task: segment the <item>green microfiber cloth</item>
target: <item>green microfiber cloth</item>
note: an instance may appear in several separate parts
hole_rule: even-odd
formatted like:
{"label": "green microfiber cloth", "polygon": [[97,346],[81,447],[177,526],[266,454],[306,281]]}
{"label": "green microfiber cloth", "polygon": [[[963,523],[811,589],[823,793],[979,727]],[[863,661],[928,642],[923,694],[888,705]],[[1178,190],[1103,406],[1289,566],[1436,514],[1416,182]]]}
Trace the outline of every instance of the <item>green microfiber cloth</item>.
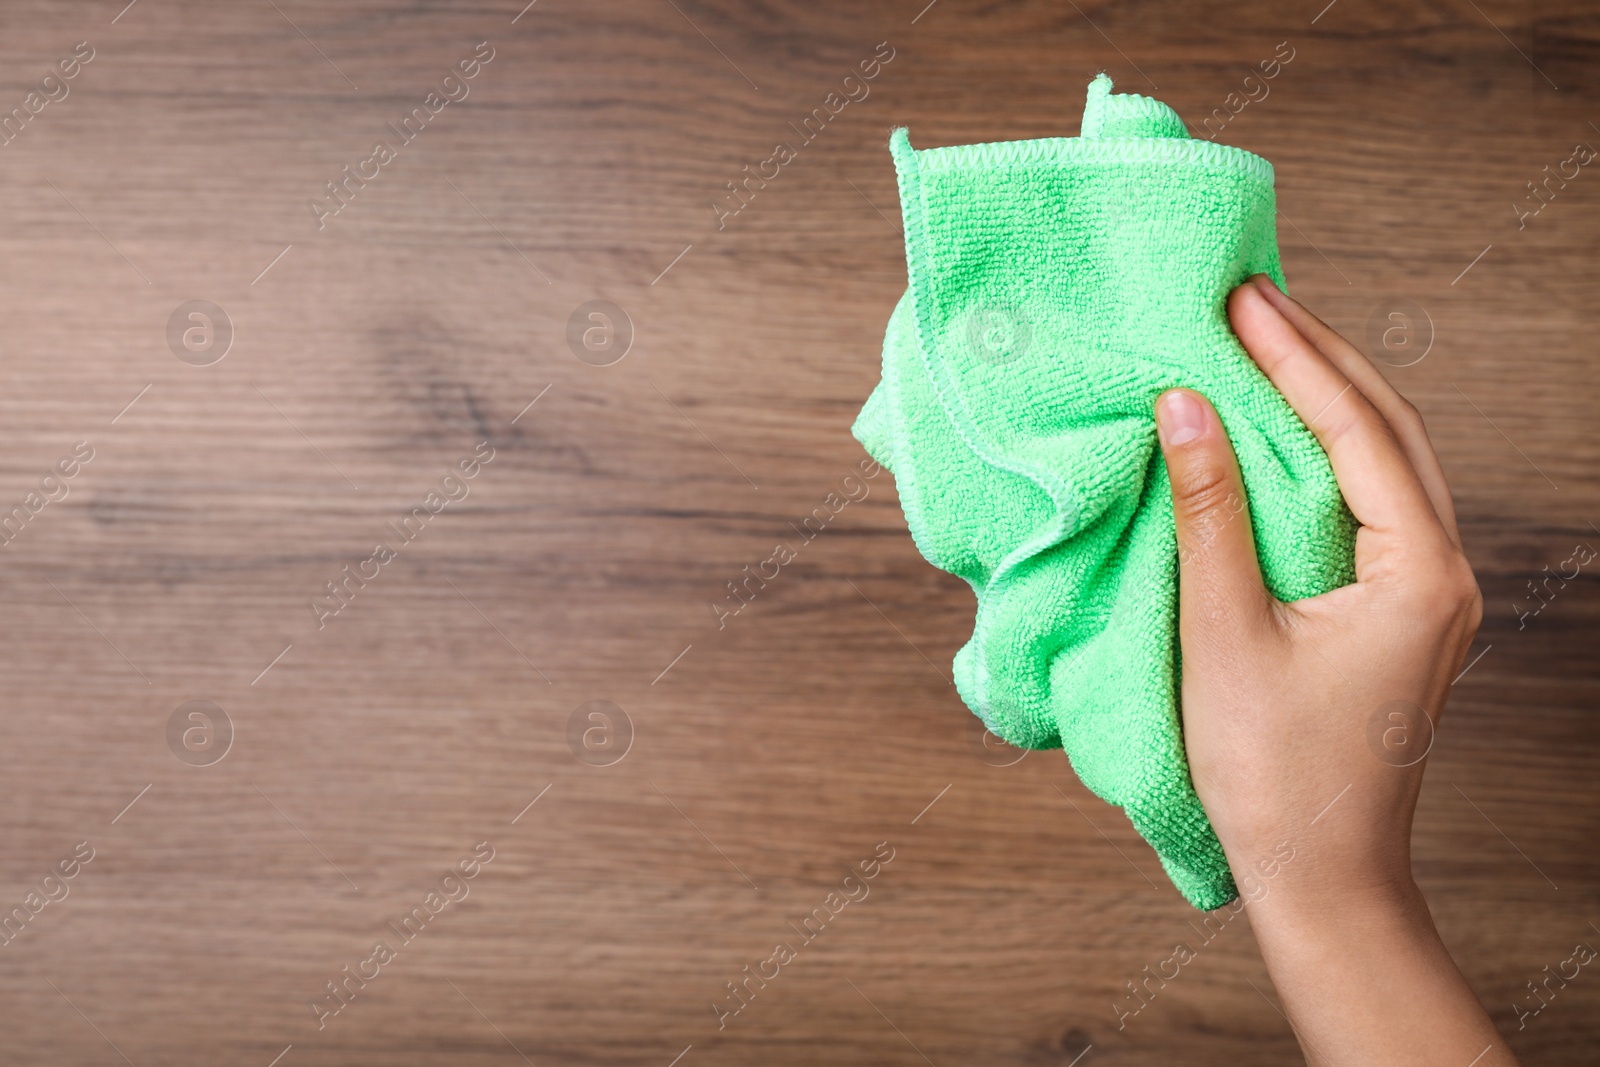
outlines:
{"label": "green microfiber cloth", "polygon": [[1185,898],[1200,909],[1216,908],[1238,895],[1226,859],[1189,778],[1178,707],[1177,554],[1169,483],[1154,427],[1153,402],[1165,388],[1192,387],[1212,401],[1237,449],[1264,579],[1272,594],[1288,602],[1352,582],[1355,527],[1321,446],[1238,343],[1226,319],[1226,294],[1250,275],[1263,271],[1281,286],[1272,167],[1238,148],[1190,138],[1179,115],[1156,99],[1112,93],[1103,73],[1089,87],[1080,136],[914,150],[903,127],[890,137],[903,211],[909,286],[888,320],[880,381],[854,423],[853,434],[895,477],[909,531],[928,562],[969,582],[977,596],[975,631],[954,659],[954,683],[965,702],[998,737],[1023,748],[1064,748],[1084,785],[1127,812]]}

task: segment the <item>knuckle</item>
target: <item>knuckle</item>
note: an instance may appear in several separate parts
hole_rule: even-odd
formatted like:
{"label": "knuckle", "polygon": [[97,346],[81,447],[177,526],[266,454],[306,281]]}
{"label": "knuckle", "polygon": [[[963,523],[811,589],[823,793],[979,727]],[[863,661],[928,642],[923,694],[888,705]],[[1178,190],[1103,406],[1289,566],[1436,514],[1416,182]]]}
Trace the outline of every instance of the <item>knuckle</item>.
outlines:
{"label": "knuckle", "polygon": [[1419,409],[1411,402],[1402,397],[1399,401],[1398,418],[1403,428],[1413,433],[1425,435],[1427,431],[1423,417]]}
{"label": "knuckle", "polygon": [[1339,397],[1323,411],[1313,418],[1311,426],[1328,449],[1351,434],[1369,433],[1378,427],[1369,409],[1346,401],[1344,397]]}
{"label": "knuckle", "polygon": [[1448,551],[1436,554],[1429,564],[1420,569],[1420,590],[1426,598],[1443,616],[1465,619],[1474,630],[1481,621],[1483,600],[1481,591],[1471,566],[1463,553],[1451,546]]}
{"label": "knuckle", "polygon": [[1471,565],[1463,554],[1458,551],[1453,557],[1451,569],[1452,573],[1452,583],[1458,602],[1463,603],[1481,602],[1482,594]]}
{"label": "knuckle", "polygon": [[1462,564],[1465,573],[1464,584],[1463,611],[1469,633],[1475,633],[1482,622],[1484,601],[1481,589],[1470,567],[1463,558]]}
{"label": "knuckle", "polygon": [[1467,610],[1467,629],[1470,634],[1476,634],[1483,620],[1483,607],[1484,603],[1481,591],[1475,591]]}
{"label": "knuckle", "polygon": [[1193,522],[1219,510],[1237,511],[1241,498],[1234,486],[1229,472],[1216,462],[1205,462],[1186,470],[1176,480],[1174,498],[1176,510],[1181,520]]}

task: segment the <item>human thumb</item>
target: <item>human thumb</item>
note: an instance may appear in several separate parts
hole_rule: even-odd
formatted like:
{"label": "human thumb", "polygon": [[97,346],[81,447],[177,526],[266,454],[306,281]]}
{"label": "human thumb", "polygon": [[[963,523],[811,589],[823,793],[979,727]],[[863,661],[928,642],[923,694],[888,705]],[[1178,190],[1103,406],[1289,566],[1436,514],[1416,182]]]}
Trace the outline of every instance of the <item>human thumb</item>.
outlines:
{"label": "human thumb", "polygon": [[1189,390],[1175,389],[1163,393],[1156,401],[1157,429],[1170,480],[1176,526],[1180,589],[1180,625],[1186,641],[1195,634],[1194,626],[1233,623],[1229,631],[1259,619],[1268,603],[1258,565],[1249,511],[1235,454],[1217,413],[1205,398]]}

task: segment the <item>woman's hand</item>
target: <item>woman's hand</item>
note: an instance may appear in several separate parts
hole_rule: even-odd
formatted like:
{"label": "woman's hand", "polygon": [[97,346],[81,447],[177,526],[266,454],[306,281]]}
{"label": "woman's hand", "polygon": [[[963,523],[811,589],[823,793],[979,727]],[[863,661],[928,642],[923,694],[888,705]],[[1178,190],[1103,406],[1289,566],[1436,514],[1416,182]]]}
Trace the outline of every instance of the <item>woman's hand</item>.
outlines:
{"label": "woman's hand", "polygon": [[1157,399],[1156,418],[1173,492],[1179,554],[1183,729],[1192,778],[1233,868],[1265,958],[1309,1059],[1316,1063],[1438,1064],[1480,1067],[1514,1062],[1439,939],[1411,875],[1408,839],[1433,727],[1481,618],[1481,595],[1460,545],[1452,503],[1437,459],[1417,413],[1354,347],[1259,274],[1230,294],[1227,313],[1245,348],[1322,444],[1357,522],[1356,583],[1312,599],[1282,604],[1264,589],[1238,467],[1226,431],[1208,402],[1188,390],[1171,390]]}

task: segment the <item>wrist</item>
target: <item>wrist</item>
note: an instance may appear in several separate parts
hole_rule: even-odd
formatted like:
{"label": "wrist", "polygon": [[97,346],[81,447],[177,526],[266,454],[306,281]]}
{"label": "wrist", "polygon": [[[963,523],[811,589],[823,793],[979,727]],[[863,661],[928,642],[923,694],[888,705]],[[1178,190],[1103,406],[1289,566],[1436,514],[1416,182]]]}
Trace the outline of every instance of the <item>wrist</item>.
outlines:
{"label": "wrist", "polygon": [[1388,928],[1420,924],[1432,929],[1431,914],[1411,872],[1409,850],[1402,841],[1393,847],[1377,847],[1381,842],[1340,842],[1323,840],[1310,847],[1285,841],[1270,849],[1227,850],[1239,892],[1250,913],[1252,927],[1269,930],[1280,925],[1310,936],[1322,931],[1360,930],[1378,924]]}
{"label": "wrist", "polygon": [[1318,871],[1302,871],[1299,878],[1286,877],[1247,905],[1251,925],[1270,964],[1274,959],[1313,962],[1326,958],[1358,959],[1370,949],[1377,954],[1405,942],[1416,947],[1431,946],[1439,939],[1425,898],[1409,872],[1370,872],[1358,877],[1324,878]]}
{"label": "wrist", "polygon": [[1246,908],[1267,969],[1311,1062],[1324,1063],[1337,1051],[1341,1063],[1515,1064],[1508,1051],[1483,1059],[1488,1047],[1501,1041],[1440,937],[1424,898],[1407,869],[1401,874],[1375,874],[1402,868],[1346,867],[1346,876],[1335,881],[1306,866],[1298,879],[1280,879]]}
{"label": "wrist", "polygon": [[1219,837],[1241,898],[1255,915],[1269,913],[1308,919],[1354,912],[1369,914],[1427,912],[1412,874],[1408,833],[1372,829],[1372,820],[1359,810],[1347,826],[1334,818],[1296,833],[1285,819],[1218,820]]}

